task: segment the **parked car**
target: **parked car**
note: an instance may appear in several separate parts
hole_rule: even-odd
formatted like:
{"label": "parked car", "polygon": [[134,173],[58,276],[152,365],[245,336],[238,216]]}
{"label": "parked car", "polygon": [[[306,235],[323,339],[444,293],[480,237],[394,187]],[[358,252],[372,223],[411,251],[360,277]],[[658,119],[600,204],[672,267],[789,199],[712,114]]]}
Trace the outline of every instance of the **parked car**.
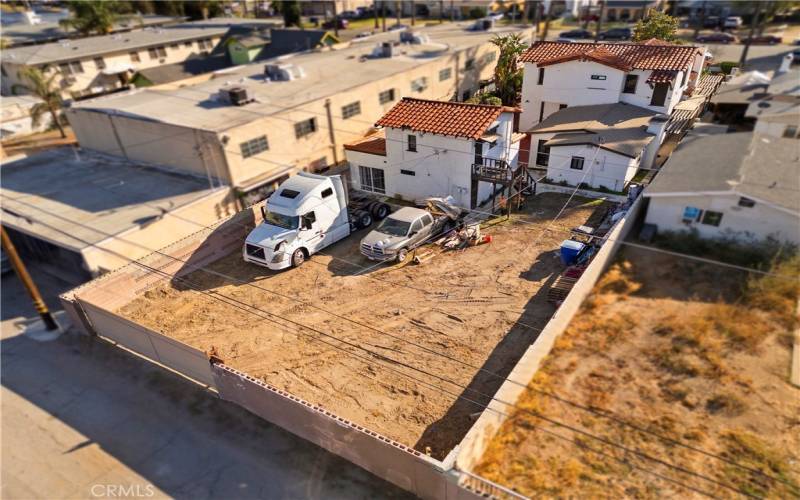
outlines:
{"label": "parked car", "polygon": [[[777,36],[773,35],[761,35],[752,37],[751,42],[753,44],[766,44],[771,45],[778,44],[782,43],[782,37]],[[741,39],[742,43],[746,43],[746,39]]]}
{"label": "parked car", "polygon": [[[338,21],[338,29],[347,29],[349,25],[349,21],[346,19],[339,18],[335,21]],[[333,29],[335,25],[334,24],[334,20],[329,20],[322,24],[322,27],[326,29]]]}
{"label": "parked car", "polygon": [[738,16],[728,16],[724,22],[723,27],[727,29],[734,29],[738,28],[742,26],[743,22],[742,18]]}
{"label": "parked car", "polygon": [[718,28],[720,25],[720,18],[716,16],[707,16],[703,21],[703,28]]}
{"label": "parked car", "polygon": [[706,34],[699,35],[696,39],[697,42],[727,44],[736,42],[736,37],[730,34],[721,32],[714,33]]}
{"label": "parked car", "polygon": [[347,10],[342,12],[338,15],[342,18],[347,19],[355,19],[359,17],[358,13],[355,11],[349,10]]}
{"label": "parked car", "polygon": [[357,34],[354,38],[357,39],[361,39],[369,37],[373,35],[373,32],[368,32],[362,32]]}
{"label": "parked car", "polygon": [[587,30],[580,29],[570,30],[571,31],[562,32],[559,36],[559,38],[570,39],[588,39],[593,38],[593,33]]}
{"label": "parked car", "polygon": [[405,30],[409,28],[409,26],[404,24],[398,23],[396,23],[387,28],[388,31],[394,31]]}
{"label": "parked car", "polygon": [[629,28],[613,28],[606,31],[600,33],[598,37],[600,40],[604,40],[615,41],[613,40],[623,41],[630,40],[632,36],[632,30]]}
{"label": "parked car", "polygon": [[795,48],[792,52],[793,60],[792,59],[792,64],[800,64],[800,48],[796,49]]}
{"label": "parked car", "polygon": [[427,210],[411,207],[403,207],[385,218],[380,225],[361,240],[360,249],[361,253],[369,259],[379,261],[386,261],[395,260],[401,263],[407,258],[409,251],[428,242],[429,237],[442,233],[445,229],[446,225],[451,223],[451,219],[445,216],[436,218]]}

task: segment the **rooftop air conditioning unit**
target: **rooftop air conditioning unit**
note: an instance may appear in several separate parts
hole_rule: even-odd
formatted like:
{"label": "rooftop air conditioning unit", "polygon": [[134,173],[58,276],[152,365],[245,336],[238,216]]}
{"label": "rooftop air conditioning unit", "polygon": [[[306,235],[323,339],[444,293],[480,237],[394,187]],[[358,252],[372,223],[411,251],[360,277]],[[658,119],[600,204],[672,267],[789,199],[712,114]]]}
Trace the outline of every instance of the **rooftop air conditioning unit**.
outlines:
{"label": "rooftop air conditioning unit", "polygon": [[234,86],[222,90],[223,96],[225,100],[236,106],[242,106],[254,100],[249,93],[247,88],[238,86]]}
{"label": "rooftop air conditioning unit", "polygon": [[296,67],[291,64],[267,64],[265,67],[265,74],[270,81],[290,81],[302,78],[306,75],[301,67]]}

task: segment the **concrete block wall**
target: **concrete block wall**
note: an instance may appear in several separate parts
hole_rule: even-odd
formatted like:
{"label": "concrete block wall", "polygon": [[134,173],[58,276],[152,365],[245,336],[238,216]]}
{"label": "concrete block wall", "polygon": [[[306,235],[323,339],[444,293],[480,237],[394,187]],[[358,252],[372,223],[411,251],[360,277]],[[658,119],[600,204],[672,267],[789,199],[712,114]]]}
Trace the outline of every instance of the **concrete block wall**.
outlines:
{"label": "concrete block wall", "polygon": [[[635,224],[642,205],[642,199],[640,196],[632,205],[624,217],[617,222],[607,235],[606,241],[566,298],[534,342],[527,350],[504,382],[495,394],[494,399],[484,411],[459,445],[459,451],[454,468],[461,471],[471,471],[480,461],[485,450],[509,414],[513,412],[513,406],[537,371],[543,360],[550,352],[556,339],[564,332],[601,275],[609,266],[620,246]],[[469,480],[475,487],[476,479],[465,474],[461,482]],[[494,486],[487,481],[482,491],[490,492]]]}

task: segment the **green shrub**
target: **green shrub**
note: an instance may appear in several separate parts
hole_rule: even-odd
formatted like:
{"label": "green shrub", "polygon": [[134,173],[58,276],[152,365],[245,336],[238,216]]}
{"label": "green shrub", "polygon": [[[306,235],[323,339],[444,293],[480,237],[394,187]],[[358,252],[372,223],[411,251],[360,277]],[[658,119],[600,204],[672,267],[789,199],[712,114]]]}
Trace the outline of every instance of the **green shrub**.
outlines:
{"label": "green shrub", "polygon": [[734,67],[738,67],[738,62],[732,61],[723,61],[719,63],[721,70],[724,74],[729,75]]}

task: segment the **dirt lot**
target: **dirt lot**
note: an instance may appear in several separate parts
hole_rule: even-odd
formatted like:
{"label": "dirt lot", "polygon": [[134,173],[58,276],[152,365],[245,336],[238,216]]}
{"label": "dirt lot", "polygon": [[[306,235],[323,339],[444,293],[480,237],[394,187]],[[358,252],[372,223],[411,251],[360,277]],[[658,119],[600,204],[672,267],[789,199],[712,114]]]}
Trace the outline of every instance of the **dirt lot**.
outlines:
{"label": "dirt lot", "polygon": [[[562,270],[556,248],[569,235],[562,229],[596,221],[607,208],[598,201],[575,198],[549,231],[544,231],[567,200],[567,195],[546,193],[529,200],[522,213],[484,230],[495,237],[493,243],[439,255],[422,265],[393,266],[356,275],[361,269],[331,256],[362,266],[373,265],[357,253],[362,232],[335,245],[297,269],[276,273],[242,261],[238,251],[212,264],[209,268],[254,285],[236,285],[201,270],[188,276],[189,286],[211,291],[221,299],[238,301],[239,309],[184,286],[161,285],[119,310],[119,314],[205,351],[213,348],[227,364],[398,441],[441,459],[460,440],[486,403],[502,382],[494,373],[505,376],[553,313],[542,286]],[[449,360],[410,344],[410,342],[453,358]],[[362,348],[387,357],[378,361]]]}
{"label": "dirt lot", "polygon": [[[625,248],[617,263],[602,278],[518,402],[520,409],[505,423],[486,452],[475,472],[533,497],[692,498],[702,496],[698,489],[714,497],[737,498],[741,492],[754,497],[785,498],[800,497],[800,391],[788,383],[792,329],[797,321],[795,313],[800,281],[767,278],[638,249]],[[680,471],[538,418],[543,416],[685,469]],[[791,277],[800,276],[800,258],[772,270]],[[672,478],[678,485],[655,477],[654,473]]]}

